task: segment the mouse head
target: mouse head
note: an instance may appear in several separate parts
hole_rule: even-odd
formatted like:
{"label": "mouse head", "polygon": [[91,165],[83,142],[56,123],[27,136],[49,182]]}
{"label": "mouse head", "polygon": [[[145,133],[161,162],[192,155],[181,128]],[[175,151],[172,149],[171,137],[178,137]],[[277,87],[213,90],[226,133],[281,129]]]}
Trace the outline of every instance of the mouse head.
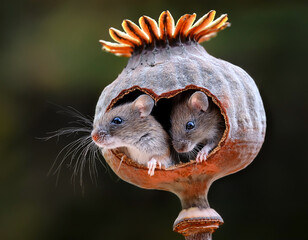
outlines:
{"label": "mouse head", "polygon": [[113,108],[107,112],[99,119],[94,122],[92,134],[92,138],[95,143],[100,147],[108,149],[112,149],[120,147],[126,147],[131,145],[133,141],[142,135],[147,127],[149,120],[149,116],[154,106],[154,100],[149,96],[144,94],[138,97],[135,101],[118,106]]}
{"label": "mouse head", "polygon": [[171,113],[171,130],[170,132],[172,140],[172,144],[176,151],[181,152],[189,152],[193,150],[196,146],[199,143],[205,138],[206,126],[206,117],[208,110],[209,106],[209,102],[208,98],[206,94],[200,91],[197,91],[191,95],[186,93],[177,96],[174,101],[174,106]]}

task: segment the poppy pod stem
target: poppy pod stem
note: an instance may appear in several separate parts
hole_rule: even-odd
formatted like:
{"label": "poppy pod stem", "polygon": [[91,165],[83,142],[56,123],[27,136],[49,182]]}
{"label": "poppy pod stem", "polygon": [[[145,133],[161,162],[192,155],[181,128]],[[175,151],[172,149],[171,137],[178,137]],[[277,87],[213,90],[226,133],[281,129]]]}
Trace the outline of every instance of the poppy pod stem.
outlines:
{"label": "poppy pod stem", "polygon": [[188,209],[181,211],[178,217],[175,221],[173,228],[174,231],[179,233],[183,235],[188,239],[211,239],[212,233],[224,222],[220,216],[214,209],[210,208],[203,208],[193,207]]}
{"label": "poppy pod stem", "polygon": [[184,238],[187,240],[212,240],[212,233],[208,232],[203,232],[205,233],[199,233],[193,234]]}
{"label": "poppy pod stem", "polygon": [[180,195],[178,195],[181,200],[183,210],[179,214],[177,218],[174,223],[173,230],[185,236],[186,239],[211,239],[212,233],[223,223],[223,219],[221,217],[214,209],[210,208],[207,198],[207,192],[210,186],[210,182],[205,179],[200,180],[200,184],[191,184],[191,188],[186,188],[184,192]]}

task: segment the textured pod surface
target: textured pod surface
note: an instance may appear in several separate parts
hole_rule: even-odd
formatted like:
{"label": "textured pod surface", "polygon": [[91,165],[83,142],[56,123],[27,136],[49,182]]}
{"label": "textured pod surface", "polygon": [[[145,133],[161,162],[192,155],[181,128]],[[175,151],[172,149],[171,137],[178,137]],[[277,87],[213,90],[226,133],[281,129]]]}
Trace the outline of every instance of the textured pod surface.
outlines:
{"label": "textured pod surface", "polygon": [[[157,102],[165,98],[170,98],[183,91],[190,89],[198,89],[210,96],[219,108],[225,119],[226,127],[223,137],[219,144],[209,156],[208,160],[200,165],[192,161],[188,163],[177,165],[167,169],[157,170],[154,177],[148,177],[146,167],[135,164],[120,153],[108,150],[103,153],[107,162],[116,173],[124,180],[143,188],[168,190],[178,195],[182,201],[183,207],[193,206],[199,201],[199,205],[207,207],[207,199],[199,199],[197,192],[206,194],[210,185],[214,180],[237,171],[247,166],[255,157],[259,151],[264,140],[266,121],[263,104],[258,90],[252,78],[242,69],[225,61],[211,56],[197,43],[191,42],[188,44],[148,51],[144,50],[141,54],[134,55],[130,58],[127,66],[113,83],[105,88],[98,101],[95,120],[101,116],[126,95],[134,91],[139,90],[148,94]],[[122,159],[121,168],[117,171]]]}

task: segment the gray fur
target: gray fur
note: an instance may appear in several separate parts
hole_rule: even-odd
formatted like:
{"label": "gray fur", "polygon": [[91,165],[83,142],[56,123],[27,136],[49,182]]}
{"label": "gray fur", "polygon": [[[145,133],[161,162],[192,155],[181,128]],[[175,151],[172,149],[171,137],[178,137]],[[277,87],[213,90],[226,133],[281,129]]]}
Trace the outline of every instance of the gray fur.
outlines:
{"label": "gray fur", "polygon": [[[199,91],[195,93],[203,94],[207,102],[208,100],[208,106],[205,112],[201,109],[197,107],[192,106],[191,101],[192,93],[186,92],[178,95],[174,98],[172,111],[171,112],[171,130],[170,132],[172,140],[172,144],[176,151],[181,152],[190,152],[194,149],[200,144],[204,145],[211,144],[217,145],[221,138],[223,134],[224,128],[224,121],[222,116],[217,106],[203,93],[203,92]],[[191,130],[186,130],[186,123],[189,121],[195,121],[195,128]]]}
{"label": "gray fur", "polygon": [[[141,95],[133,102],[117,106],[107,112],[99,119],[97,119],[94,123],[92,136],[97,131],[103,133],[100,140],[103,145],[109,141],[112,142],[111,146],[106,146],[106,148],[111,149],[122,147],[126,147],[133,154],[135,153],[143,158],[137,157],[136,161],[145,165],[149,159],[154,156],[165,156],[169,155],[169,136],[158,121],[157,122],[153,116],[149,115],[154,105],[153,99],[146,95]],[[124,122],[121,124],[112,124],[112,120],[116,117],[120,117]]]}

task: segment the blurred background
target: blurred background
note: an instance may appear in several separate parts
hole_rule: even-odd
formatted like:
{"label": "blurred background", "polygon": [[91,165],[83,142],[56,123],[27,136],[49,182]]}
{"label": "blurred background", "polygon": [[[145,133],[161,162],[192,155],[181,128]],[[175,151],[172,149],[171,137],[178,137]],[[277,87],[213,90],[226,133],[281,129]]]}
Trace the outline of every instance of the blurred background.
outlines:
{"label": "blurred background", "polygon": [[126,65],[127,60],[101,51],[98,39],[110,40],[107,29],[112,26],[119,29],[122,19],[127,18],[135,22],[144,14],[157,19],[162,11],[169,9],[176,20],[183,14],[196,12],[198,18],[213,8],[219,14],[228,13],[232,26],[204,45],[209,53],[244,68],[256,81],[264,101],[268,124],[266,140],[260,153],[253,163],[244,170],[219,180],[213,184],[209,193],[210,204],[224,219],[225,223],[213,236],[214,240],[233,239],[280,239],[305,239],[308,213],[308,174],[307,133],[308,87],[307,70],[308,48],[308,4],[303,1],[199,1],[163,0],[150,1],[60,0],[28,0],[21,1],[16,0],[2,2],[0,27],[2,27],[0,69],[0,153],[1,157],[0,176],[0,239],[48,240],[53,239],[97,240],[102,239],[184,239],[181,235],[172,232],[172,225],[181,208],[179,200],[172,193],[139,189],[118,179],[109,168],[97,162],[98,176],[97,184],[93,184],[86,168],[84,179],[84,186],[80,188],[79,181],[71,182],[72,170],[64,166],[56,184],[56,176],[46,176],[61,149],[77,137],[73,136],[47,141],[40,140],[48,132],[67,127],[72,118],[56,113],[61,107],[71,106],[86,115],[93,116],[97,99],[106,85],[113,81]]}

